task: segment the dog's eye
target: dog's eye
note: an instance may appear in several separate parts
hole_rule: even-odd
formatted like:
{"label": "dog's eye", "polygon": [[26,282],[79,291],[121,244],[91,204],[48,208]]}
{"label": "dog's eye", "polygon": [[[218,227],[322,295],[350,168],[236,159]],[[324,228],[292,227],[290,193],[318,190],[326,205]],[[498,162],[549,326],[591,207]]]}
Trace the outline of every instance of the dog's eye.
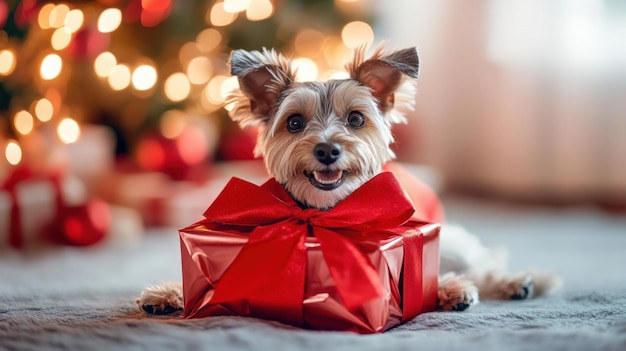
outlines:
{"label": "dog's eye", "polygon": [[351,111],[347,119],[347,122],[350,127],[358,129],[364,126],[365,122],[365,118],[364,117],[360,112],[356,111]]}
{"label": "dog's eye", "polygon": [[287,130],[290,132],[294,133],[298,132],[303,129],[305,125],[305,121],[304,117],[300,114],[296,114],[289,116],[287,120]]}

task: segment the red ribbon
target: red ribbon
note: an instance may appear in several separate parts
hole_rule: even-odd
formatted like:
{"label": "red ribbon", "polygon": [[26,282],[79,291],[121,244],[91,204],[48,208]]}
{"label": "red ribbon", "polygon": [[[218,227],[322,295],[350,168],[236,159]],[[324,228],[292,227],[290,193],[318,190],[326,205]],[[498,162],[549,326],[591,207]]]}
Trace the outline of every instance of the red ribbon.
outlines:
{"label": "red ribbon", "polygon": [[389,229],[402,225],[409,220],[414,212],[414,208],[392,173],[381,173],[359,188],[331,210],[301,209],[282,187],[273,179],[260,187],[234,177],[204,214],[208,222],[220,225],[247,227],[255,227],[250,233],[248,241],[215,286],[211,303],[220,304],[247,301],[262,301],[284,320],[301,326],[306,266],[305,240],[308,235],[316,237],[340,297],[348,310],[353,311],[369,300],[381,296],[380,278],[369,260],[356,244],[355,240],[375,237]]}

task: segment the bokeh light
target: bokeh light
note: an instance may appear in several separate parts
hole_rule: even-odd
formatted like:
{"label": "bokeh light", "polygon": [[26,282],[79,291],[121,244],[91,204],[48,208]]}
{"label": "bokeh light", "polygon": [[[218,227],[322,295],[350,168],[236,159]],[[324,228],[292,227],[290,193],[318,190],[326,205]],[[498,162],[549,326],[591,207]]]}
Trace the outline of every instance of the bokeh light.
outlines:
{"label": "bokeh light", "polygon": [[14,118],[14,126],[17,132],[23,135],[27,135],[33,130],[34,124],[34,118],[28,111],[22,110],[17,112]]}
{"label": "bokeh light", "polygon": [[53,28],[59,28],[64,26],[66,17],[70,10],[68,6],[64,4],[60,4],[53,7],[49,13],[49,26]]}
{"label": "bokeh light", "polygon": [[44,5],[43,5],[40,10],[38,16],[38,23],[39,27],[43,29],[47,29],[51,27],[50,24],[50,19],[52,10],[56,7],[56,5],[49,3]]}
{"label": "bokeh light", "polygon": [[15,68],[16,62],[15,54],[10,50],[4,49],[0,51],[0,75],[7,76],[11,74]]}
{"label": "bokeh light", "polygon": [[50,121],[54,113],[54,109],[51,101],[45,98],[42,98],[36,102],[35,107],[35,114],[38,120],[45,122]]}
{"label": "bokeh light", "polygon": [[213,104],[220,104],[224,102],[224,98],[222,92],[222,87],[226,79],[230,77],[219,75],[212,78],[207,85],[204,91],[204,95],[209,102]]}
{"label": "bokeh light", "polygon": [[12,140],[10,140],[7,144],[5,148],[5,156],[8,162],[12,165],[16,165],[21,161],[22,157],[22,151],[19,145],[16,141]]}
{"label": "bokeh light", "polygon": [[152,88],[156,84],[157,78],[157,72],[155,68],[149,65],[141,65],[134,70],[132,74],[132,83],[135,89],[142,91],[148,90]]}
{"label": "bokeh light", "polygon": [[117,64],[117,59],[112,53],[108,52],[104,52],[97,56],[94,62],[94,68],[95,72],[98,76],[103,78],[108,77],[113,69]]}
{"label": "bokeh light", "polygon": [[72,36],[71,32],[66,27],[56,28],[51,37],[51,44],[52,48],[58,51],[63,49],[67,47],[71,42]]}
{"label": "bokeh light", "polygon": [[191,87],[188,79],[186,75],[182,73],[178,72],[173,74],[169,76],[165,82],[164,89],[165,94],[168,99],[174,102],[178,102],[183,100],[187,98],[190,92]]}
{"label": "bokeh light", "polygon": [[207,22],[217,27],[226,26],[234,22],[237,17],[237,13],[231,13],[226,11],[224,7],[224,2],[216,2],[211,8],[207,14]]}
{"label": "bokeh light", "polygon": [[116,8],[110,8],[103,11],[100,15],[98,19],[97,26],[99,32],[105,33],[109,33],[114,31],[120,26],[122,19],[122,14],[120,10]]}
{"label": "bokeh light", "polygon": [[180,135],[184,129],[187,123],[186,121],[187,119],[185,115],[182,111],[178,110],[167,110],[162,116],[160,122],[160,126],[161,134],[165,137],[169,139],[173,139]]}
{"label": "bokeh light", "polygon": [[60,56],[56,54],[50,54],[43,58],[40,68],[41,77],[45,80],[51,80],[57,77],[60,73],[62,69],[62,64],[63,66],[62,60]]}
{"label": "bokeh light", "polygon": [[197,35],[196,40],[196,44],[199,50],[205,53],[207,53],[215,49],[220,43],[222,39],[220,32],[212,28],[209,28],[202,31]]}
{"label": "bokeh light", "polygon": [[84,20],[84,16],[83,12],[79,9],[76,9],[69,11],[65,18],[64,25],[66,29],[73,33],[77,31],[82,27]]}
{"label": "bokeh light", "polygon": [[57,134],[61,141],[66,144],[70,144],[76,142],[80,136],[80,127],[76,121],[68,117],[62,119],[57,128]]}
{"label": "bokeh light", "polygon": [[212,66],[210,61],[207,57],[201,56],[192,59],[187,66],[187,74],[189,81],[193,84],[202,84],[206,83],[210,79],[212,72]]}
{"label": "bokeh light", "polygon": [[294,59],[292,64],[296,73],[296,81],[312,81],[318,78],[319,71],[316,63],[312,60],[308,58],[303,57]]}
{"label": "bokeh light", "polygon": [[294,47],[297,54],[304,56],[313,57],[319,55],[321,52],[322,43],[324,40],[324,34],[319,31],[311,29],[306,29],[299,31],[294,40]]}
{"label": "bokeh light", "polygon": [[259,21],[264,20],[272,16],[274,12],[274,7],[271,1],[267,0],[252,0],[250,5],[246,11],[246,18],[251,21]]}
{"label": "bokeh light", "polygon": [[111,88],[117,91],[122,90],[129,86],[131,79],[131,74],[130,69],[125,65],[121,64],[115,66],[111,71],[108,77],[108,82]]}
{"label": "bokeh light", "polygon": [[341,34],[342,40],[345,46],[349,48],[354,48],[373,43],[374,39],[374,34],[373,30],[370,25],[364,22],[360,21],[354,21],[345,25],[342,30]]}
{"label": "bokeh light", "polygon": [[236,13],[244,11],[247,9],[251,2],[251,0],[224,0],[223,4],[224,2],[223,8],[224,6],[224,11],[232,13]]}

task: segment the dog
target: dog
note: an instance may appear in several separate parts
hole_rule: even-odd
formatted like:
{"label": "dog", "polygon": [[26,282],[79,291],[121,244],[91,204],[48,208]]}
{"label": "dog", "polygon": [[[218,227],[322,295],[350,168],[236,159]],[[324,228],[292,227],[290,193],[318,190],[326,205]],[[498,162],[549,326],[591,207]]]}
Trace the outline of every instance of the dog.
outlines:
{"label": "dog", "polygon": [[[230,73],[238,77],[239,87],[230,97],[230,117],[243,128],[256,127],[259,132],[254,154],[264,159],[267,170],[303,208],[329,210],[366,182],[381,172],[384,164],[394,159],[392,126],[397,123],[406,123],[406,119],[402,112],[410,109],[413,103],[420,62],[417,50],[413,48],[387,52],[380,46],[369,58],[365,57],[365,47],[355,49],[352,61],[346,67],[350,78],[324,81],[298,82],[290,60],[273,50],[254,51],[236,50],[230,54]],[[479,303],[479,299],[521,300],[549,292],[555,285],[555,278],[549,275],[527,272],[505,275],[507,258],[505,250],[485,248],[477,238],[459,226],[444,224],[441,233],[441,273],[438,291],[438,309],[446,311],[463,311]],[[146,287],[137,300],[138,307],[149,313],[157,315],[183,309],[182,288],[179,282]]]}

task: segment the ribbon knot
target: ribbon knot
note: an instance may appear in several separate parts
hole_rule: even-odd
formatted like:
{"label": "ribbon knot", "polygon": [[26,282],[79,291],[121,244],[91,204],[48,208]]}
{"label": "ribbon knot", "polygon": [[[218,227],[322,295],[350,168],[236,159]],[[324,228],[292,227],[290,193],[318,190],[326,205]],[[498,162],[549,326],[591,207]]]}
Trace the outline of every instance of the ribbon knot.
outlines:
{"label": "ribbon knot", "polygon": [[240,305],[244,301],[251,304],[255,301],[270,301],[278,319],[298,325],[302,322],[302,306],[306,277],[306,237],[312,235],[316,237],[340,297],[348,310],[353,311],[369,300],[382,296],[380,277],[370,261],[357,245],[357,241],[367,234],[370,240],[377,235],[387,237],[391,234],[385,231],[401,225],[408,221],[414,212],[414,208],[392,173],[381,173],[363,185],[331,210],[301,209],[279,183],[272,179],[260,187],[237,178],[232,179],[204,214],[206,224],[254,228],[250,233],[248,240],[234,260],[215,285],[211,303]]}
{"label": "ribbon knot", "polygon": [[311,224],[311,220],[315,217],[321,212],[313,208],[308,208],[300,211],[294,211],[293,214],[293,218],[297,223],[310,225]]}

